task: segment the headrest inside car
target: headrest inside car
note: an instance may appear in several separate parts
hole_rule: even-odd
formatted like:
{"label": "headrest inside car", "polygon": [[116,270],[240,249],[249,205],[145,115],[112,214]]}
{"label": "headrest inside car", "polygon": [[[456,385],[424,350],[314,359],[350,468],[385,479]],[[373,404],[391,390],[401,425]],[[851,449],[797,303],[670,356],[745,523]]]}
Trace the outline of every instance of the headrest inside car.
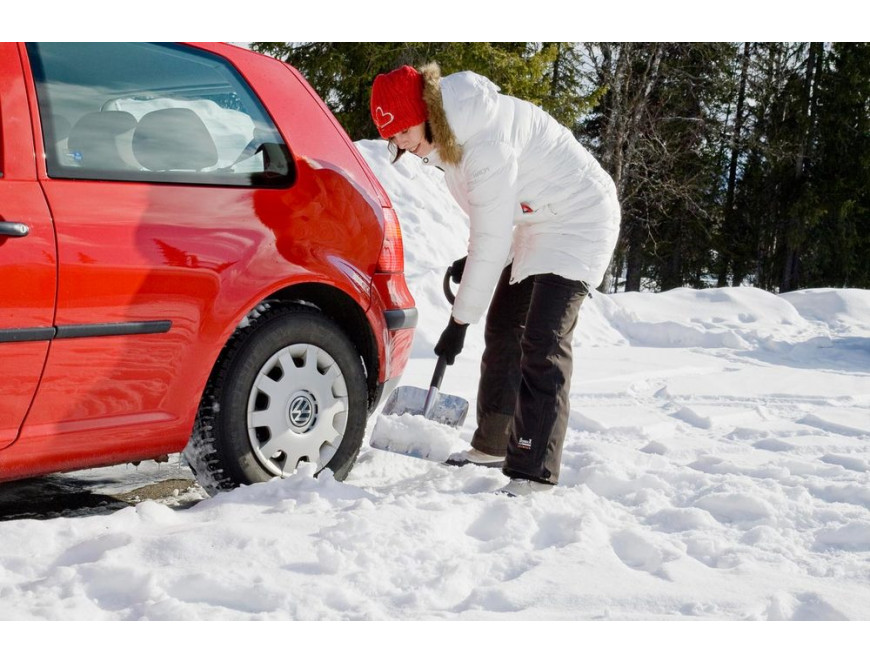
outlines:
{"label": "headrest inside car", "polygon": [[132,114],[122,111],[103,111],[89,113],[81,117],[69,132],[68,143],[68,150],[77,155],[76,159],[85,167],[90,168],[108,170],[127,169],[134,168],[130,145],[131,137],[136,121]]}
{"label": "headrest inside car", "polygon": [[207,128],[198,115],[190,109],[178,107],[157,110],[147,113],[141,118],[133,136],[133,149],[136,159],[147,169],[153,171],[184,170],[200,170],[217,164],[218,155],[214,141]]}

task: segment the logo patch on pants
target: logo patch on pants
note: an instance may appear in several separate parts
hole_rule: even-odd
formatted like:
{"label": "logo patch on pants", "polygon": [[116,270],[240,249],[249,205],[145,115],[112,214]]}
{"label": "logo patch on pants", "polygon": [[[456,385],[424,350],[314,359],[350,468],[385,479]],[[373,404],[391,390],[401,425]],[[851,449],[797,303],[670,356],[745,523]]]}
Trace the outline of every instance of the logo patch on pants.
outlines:
{"label": "logo patch on pants", "polygon": [[530,450],[532,446],[532,438],[519,438],[518,447],[525,450]]}

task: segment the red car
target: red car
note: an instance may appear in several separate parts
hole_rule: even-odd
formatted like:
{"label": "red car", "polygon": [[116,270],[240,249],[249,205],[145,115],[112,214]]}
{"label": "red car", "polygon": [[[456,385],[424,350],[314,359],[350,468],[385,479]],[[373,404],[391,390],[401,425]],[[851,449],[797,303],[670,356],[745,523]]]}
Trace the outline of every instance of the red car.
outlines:
{"label": "red car", "polygon": [[290,473],[304,460],[346,477],[359,451],[367,419],[405,370],[413,338],[417,309],[405,282],[400,224],[388,196],[327,107],[299,73],[284,62],[225,44],[0,43],[0,468],[0,481],[160,457],[183,450],[201,484],[211,492]]}

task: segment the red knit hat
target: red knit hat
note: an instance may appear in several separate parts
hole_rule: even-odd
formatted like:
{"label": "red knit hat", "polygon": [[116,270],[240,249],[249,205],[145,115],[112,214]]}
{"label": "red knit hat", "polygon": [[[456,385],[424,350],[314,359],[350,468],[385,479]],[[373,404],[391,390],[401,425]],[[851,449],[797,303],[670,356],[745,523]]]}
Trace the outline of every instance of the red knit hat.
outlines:
{"label": "red knit hat", "polygon": [[406,65],[386,74],[379,74],[373,82],[370,107],[373,120],[382,138],[389,138],[402,131],[426,121],[428,117],[428,111],[422,95],[423,91],[423,79],[420,73],[410,66]]}

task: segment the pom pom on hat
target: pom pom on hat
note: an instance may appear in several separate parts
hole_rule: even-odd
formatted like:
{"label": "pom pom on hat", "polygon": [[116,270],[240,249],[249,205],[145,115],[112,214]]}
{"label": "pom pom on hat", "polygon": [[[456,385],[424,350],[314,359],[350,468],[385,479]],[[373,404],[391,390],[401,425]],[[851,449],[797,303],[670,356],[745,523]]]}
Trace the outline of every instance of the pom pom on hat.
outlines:
{"label": "pom pom on hat", "polygon": [[423,79],[419,72],[410,66],[406,65],[388,73],[378,75],[373,83],[370,107],[373,120],[382,138],[389,138],[402,131],[426,121],[428,117],[428,111],[423,98]]}

